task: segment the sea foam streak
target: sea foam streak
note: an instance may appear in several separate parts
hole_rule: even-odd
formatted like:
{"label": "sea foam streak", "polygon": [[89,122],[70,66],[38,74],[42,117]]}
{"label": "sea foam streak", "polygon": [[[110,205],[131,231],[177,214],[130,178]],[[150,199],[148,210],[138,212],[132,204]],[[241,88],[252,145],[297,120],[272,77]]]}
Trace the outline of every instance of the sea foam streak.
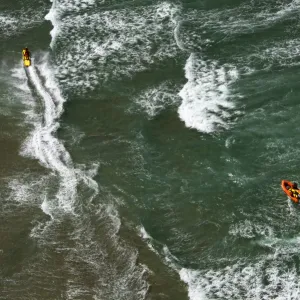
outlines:
{"label": "sea foam streak", "polygon": [[[37,72],[36,67],[28,67],[28,72],[30,79],[39,95],[44,107],[43,122],[36,123],[33,131],[23,146],[22,151],[22,155],[30,156],[38,159],[42,165],[58,174],[60,178],[59,190],[56,196],[58,202],[58,206],[67,212],[73,212],[73,205],[76,195],[77,178],[70,155],[65,149],[63,145],[54,135],[59,126],[57,120],[63,112],[63,108],[62,107],[64,100],[56,90],[51,94],[43,84]],[[41,74],[45,74],[46,84],[50,88],[49,77],[49,71],[47,75],[46,73],[48,69],[45,62],[40,69]]]}

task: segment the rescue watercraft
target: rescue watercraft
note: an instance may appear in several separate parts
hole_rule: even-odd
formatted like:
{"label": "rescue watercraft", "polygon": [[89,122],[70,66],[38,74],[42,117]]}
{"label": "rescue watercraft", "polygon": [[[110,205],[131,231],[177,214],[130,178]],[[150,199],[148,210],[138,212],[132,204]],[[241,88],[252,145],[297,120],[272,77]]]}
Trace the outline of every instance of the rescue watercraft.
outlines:
{"label": "rescue watercraft", "polygon": [[299,201],[300,189],[293,189],[294,184],[291,182],[286,180],[282,180],[281,185],[281,186],[283,190],[286,194],[293,202],[298,203],[299,203]]}
{"label": "rescue watercraft", "polygon": [[24,67],[28,67],[31,66],[31,61],[30,54],[27,48],[26,48],[22,50],[22,56]]}

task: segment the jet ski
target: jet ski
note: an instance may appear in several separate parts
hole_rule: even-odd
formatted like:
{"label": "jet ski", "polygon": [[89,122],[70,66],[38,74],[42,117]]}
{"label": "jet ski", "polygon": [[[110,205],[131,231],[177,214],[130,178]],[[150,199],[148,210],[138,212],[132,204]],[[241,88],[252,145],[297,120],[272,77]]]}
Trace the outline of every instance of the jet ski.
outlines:
{"label": "jet ski", "polygon": [[298,203],[299,203],[300,197],[300,189],[299,191],[298,186],[296,189],[292,187],[295,185],[291,182],[286,180],[282,180],[281,185],[281,186],[283,190],[286,194],[293,202]]}
{"label": "jet ski", "polygon": [[22,50],[22,56],[24,67],[28,67],[31,66],[31,62],[30,53],[27,48],[26,48]]}

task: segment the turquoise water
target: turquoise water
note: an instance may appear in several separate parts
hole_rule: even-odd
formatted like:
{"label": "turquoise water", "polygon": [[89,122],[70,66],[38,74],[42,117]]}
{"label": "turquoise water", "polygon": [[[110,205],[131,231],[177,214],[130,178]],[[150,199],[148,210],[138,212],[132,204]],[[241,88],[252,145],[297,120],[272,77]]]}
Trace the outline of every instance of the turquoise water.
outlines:
{"label": "turquoise water", "polygon": [[[298,181],[298,129],[299,19],[299,1],[181,1],[172,2],[138,1],[119,2],[94,0],[74,1],[54,0],[50,2],[31,0],[26,2],[5,0],[0,6],[1,63],[0,74],[0,144],[0,195],[1,199],[0,224],[1,299],[255,299],[299,299],[299,208],[288,200],[280,188],[281,179]],[[20,55],[23,46],[28,46],[32,53],[33,66],[24,70]]]}

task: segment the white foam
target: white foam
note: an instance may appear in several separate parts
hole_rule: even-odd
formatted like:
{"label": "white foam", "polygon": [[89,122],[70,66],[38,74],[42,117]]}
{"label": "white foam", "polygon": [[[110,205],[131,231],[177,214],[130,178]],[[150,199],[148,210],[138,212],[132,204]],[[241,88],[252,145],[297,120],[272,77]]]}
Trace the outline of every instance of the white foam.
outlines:
{"label": "white foam", "polygon": [[149,249],[158,255],[159,255],[158,251],[154,248],[153,242],[153,238],[149,235],[144,227],[144,225],[143,227],[142,225],[137,228],[138,229],[138,233],[141,238],[146,242]]}
{"label": "white foam", "polygon": [[147,233],[146,229],[142,226],[140,226],[139,229],[141,238],[146,240],[151,239],[151,236]]}
{"label": "white foam", "polygon": [[[182,18],[184,21],[180,30],[177,30],[177,40],[180,40],[179,48],[183,50],[188,50],[198,52],[199,48],[204,49],[213,45],[217,48],[223,49],[221,43],[225,41],[231,41],[244,34],[252,34],[257,31],[267,30],[271,27],[287,19],[291,20],[293,19],[297,21],[300,5],[299,0],[280,1],[274,2],[272,6],[265,2],[246,2],[236,5],[232,8],[219,8],[207,10],[196,10],[191,9],[186,11]],[[261,55],[260,45],[250,45],[251,49],[249,59],[253,58],[253,55]],[[241,68],[245,67],[245,56],[239,53],[235,59],[241,59]],[[185,23],[190,25],[185,28]]]}
{"label": "white foam", "polygon": [[15,34],[19,34],[24,31],[35,26],[43,21],[43,16],[46,5],[44,6],[40,3],[39,9],[33,9],[25,5],[22,9],[18,10],[16,9],[12,12],[8,10],[7,11],[3,9],[0,13],[0,18],[1,34],[5,36],[10,36]]}
{"label": "white foam", "polygon": [[157,244],[160,249],[162,245],[161,244],[156,242],[150,235],[146,230],[144,226],[142,225],[138,227],[137,226],[139,236],[145,241],[149,249],[155,253],[159,256],[160,256],[159,249],[158,251],[154,245],[155,244]]}
{"label": "white foam", "polygon": [[274,258],[276,258],[280,253],[280,255],[285,254],[285,255],[290,254],[298,254],[297,248],[298,250],[300,243],[300,236],[294,236],[296,237],[288,238],[284,238],[272,237],[262,238],[256,241],[257,244],[261,246],[271,248],[274,253]]}
{"label": "white foam", "polygon": [[11,190],[10,199],[24,204],[25,203],[31,203],[36,201],[40,202],[40,198],[44,197],[44,193],[38,194],[36,194],[36,190],[41,188],[44,183],[45,179],[43,176],[40,181],[32,181],[28,184],[24,179],[20,178],[15,178],[11,180],[8,184],[8,186]]}
{"label": "white foam", "polygon": [[10,16],[4,15],[0,15],[0,22],[1,26],[9,25],[17,23],[19,21],[15,18]]}
{"label": "white foam", "polygon": [[152,86],[146,89],[138,96],[134,97],[133,101],[139,108],[139,110],[145,111],[150,118],[155,116],[158,114],[168,106],[170,106],[180,102],[180,98],[176,94],[176,87],[170,82],[164,82],[156,86]]}
{"label": "white foam", "polygon": [[[228,260],[227,266],[223,267],[226,260],[223,256],[221,267],[217,259],[208,269],[201,269],[197,270],[180,267],[180,263],[178,259],[172,255],[166,245],[163,245],[162,251],[153,251],[163,257],[166,264],[178,272],[181,280],[187,284],[188,288],[188,295],[190,300],[206,300],[221,299],[225,300],[240,299],[250,300],[257,299],[275,299],[279,300],[290,299],[298,299],[300,295],[300,286],[298,282],[298,276],[295,264],[291,265],[282,254],[286,255],[298,253],[300,240],[299,236],[289,239],[274,238],[272,229],[267,226],[254,225],[246,220],[244,224],[239,224],[231,230],[234,235],[253,238],[253,230],[262,238],[256,241],[257,245],[270,248],[274,254],[253,257],[251,262],[248,258]],[[142,225],[139,229],[141,237],[151,246],[150,249],[153,250],[153,244],[157,244],[156,246],[161,247],[162,245],[153,240]],[[238,225],[241,227],[247,226],[252,228],[247,232],[236,230]]]}
{"label": "white foam", "polygon": [[178,20],[178,21],[174,29],[174,38],[179,49],[183,51],[185,51],[185,47],[183,42],[181,41],[180,36],[180,30],[181,20]]}
{"label": "white foam", "polygon": [[261,224],[253,222],[250,220],[244,220],[246,221],[241,221],[237,223],[230,226],[229,230],[229,234],[231,235],[250,239],[259,236],[272,237],[274,233],[272,227],[266,224]]}
{"label": "white foam", "polygon": [[215,270],[207,270],[197,271],[183,268],[180,272],[181,278],[189,285],[189,293],[190,299],[201,299],[203,292],[208,299],[243,299],[247,300],[260,299],[275,299],[279,300],[290,299],[298,299],[300,295],[300,291],[297,270],[295,266],[290,266],[281,259],[266,259],[262,259],[258,262],[248,263],[244,260],[223,268],[219,268]]}
{"label": "white foam", "polygon": [[94,191],[94,193],[92,197],[90,199],[91,202],[95,196],[99,193],[99,188],[97,183],[93,178],[97,175],[98,171],[99,165],[98,163],[93,163],[88,169],[86,165],[77,165],[75,171],[78,178],[80,178],[81,181],[92,190]]}
{"label": "white foam", "polygon": [[267,48],[262,51],[261,55],[262,55],[264,60],[269,61],[272,63],[277,63],[283,66],[299,65],[299,62],[297,58],[299,57],[300,51],[299,49],[300,45],[300,39],[298,39],[292,38],[294,39],[286,40],[287,39],[283,40],[285,41],[268,44]]}
{"label": "white foam", "polygon": [[284,3],[281,8],[275,13],[273,18],[271,16],[271,19],[278,18],[282,18],[283,17],[288,16],[292,13],[296,13],[298,11],[299,13],[300,7],[300,1],[298,0],[294,0],[289,3],[288,3],[285,5]]}
{"label": "white foam", "polygon": [[73,90],[83,92],[105,82],[109,79],[120,79],[148,69],[152,65],[170,57],[175,57],[178,50],[173,32],[176,27],[178,7],[167,2],[163,2],[157,5],[142,6],[132,9],[121,9],[102,11],[92,14],[64,15],[64,13],[73,9],[73,2],[70,4],[53,2],[51,11],[46,17],[51,21],[54,27],[52,34],[52,46],[59,42],[65,46],[64,50],[56,56],[58,68],[57,75],[62,83]]}
{"label": "white foam", "polygon": [[23,205],[30,205],[34,204],[37,205],[41,205],[42,210],[52,218],[51,210],[48,208],[50,204],[47,200],[47,189],[44,188],[49,182],[52,178],[52,175],[43,175],[38,177],[32,176],[23,172],[20,176],[13,178],[9,181],[8,186],[11,192],[10,191],[9,199],[18,202]]}
{"label": "white foam", "polygon": [[11,16],[7,15],[2,15],[1,13],[0,18],[0,25],[3,30],[4,28],[3,32],[4,34],[11,33],[11,31],[15,31],[17,27],[18,23],[18,20],[15,18]]}
{"label": "white foam", "polygon": [[41,209],[42,209],[44,213],[50,216],[53,221],[54,218],[52,212],[51,214],[51,210],[52,210],[48,201],[47,202],[47,197],[45,196],[44,200],[41,205]]}
{"label": "white foam", "polygon": [[183,268],[179,271],[179,275],[182,281],[186,283],[188,286],[188,295],[190,300],[208,300],[208,299],[203,291],[203,289],[199,283],[197,279],[199,275],[199,272],[191,270],[184,268]]}
{"label": "white foam", "polygon": [[234,109],[234,104],[228,100],[230,97],[229,86],[237,79],[238,75],[237,71],[234,67],[230,67],[227,71],[224,65],[219,67],[216,62],[207,62],[202,60],[195,55],[191,54],[185,66],[185,73],[188,81],[180,92],[179,94],[182,99],[182,103],[179,108],[178,111],[180,119],[184,121],[186,126],[190,128],[194,128],[201,132],[211,133],[220,128],[228,128],[230,123],[226,120],[230,117],[230,110]]}
{"label": "white foam", "polygon": [[50,10],[46,16],[45,15],[45,19],[51,22],[53,26],[52,31],[51,29],[50,34],[52,38],[50,43],[50,47],[52,48],[55,42],[55,40],[59,33],[60,24],[58,14],[59,13],[58,8],[57,0],[50,0],[51,3],[52,1],[52,5]]}
{"label": "white foam", "polygon": [[56,113],[56,118],[59,118],[63,112],[63,105],[66,100],[65,99],[62,95],[59,87],[53,75],[54,71],[53,69],[49,68],[48,63],[48,53],[46,53],[42,59],[43,64],[42,62],[39,66],[40,71],[46,79],[45,84],[45,88],[50,91],[53,96],[52,98],[55,103],[56,107],[55,109]]}
{"label": "white foam", "polygon": [[235,142],[235,139],[231,136],[232,137],[228,137],[225,141],[225,147],[229,149]]}

